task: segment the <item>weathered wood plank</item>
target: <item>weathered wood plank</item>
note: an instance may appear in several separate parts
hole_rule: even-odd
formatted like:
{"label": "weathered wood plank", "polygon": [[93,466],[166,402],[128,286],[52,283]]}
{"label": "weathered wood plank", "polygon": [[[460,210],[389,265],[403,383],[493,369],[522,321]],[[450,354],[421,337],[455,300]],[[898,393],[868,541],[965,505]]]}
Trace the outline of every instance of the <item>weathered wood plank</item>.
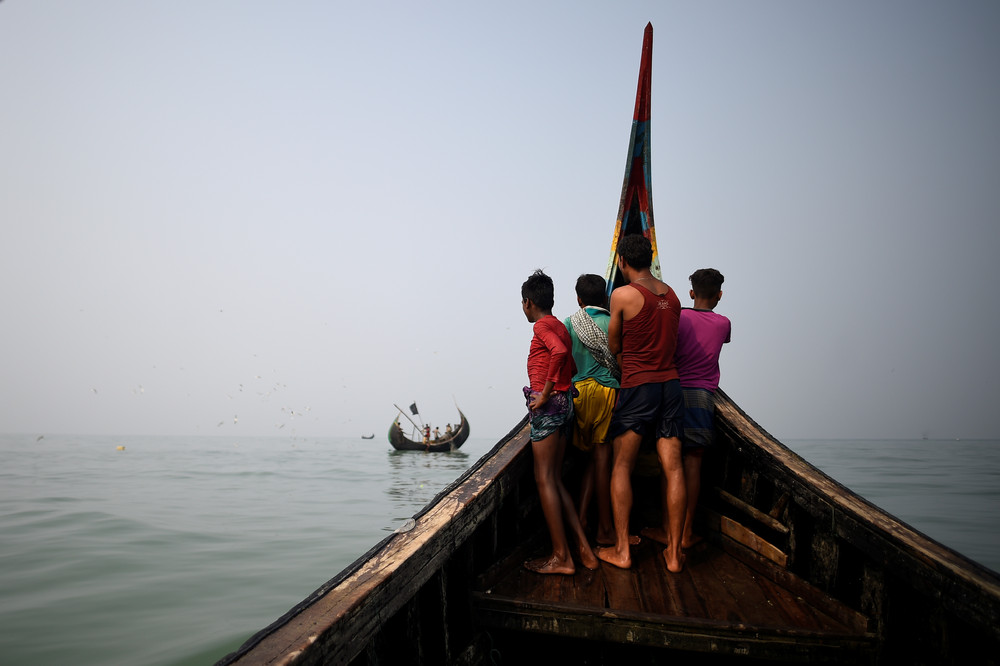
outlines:
{"label": "weathered wood plank", "polygon": [[607,608],[613,611],[642,611],[642,606],[638,590],[635,584],[635,579],[632,572],[602,563],[600,570],[607,595]]}
{"label": "weathered wood plank", "polygon": [[692,582],[701,598],[705,599],[708,617],[751,625],[815,628],[797,624],[775,612],[775,608],[768,603],[757,576],[744,565],[718,551],[712,549],[711,558],[698,562],[690,562],[688,567]]}
{"label": "weathered wood plank", "polygon": [[763,659],[817,663],[865,663],[870,661],[874,644],[873,637],[837,634],[783,628],[779,629],[693,618],[678,618],[646,613],[609,610],[601,612],[587,611],[577,606],[529,604],[477,593],[475,601],[479,621],[488,626],[513,631],[554,634],[573,640],[601,641],[629,645],[639,645],[654,649],[680,650]]}
{"label": "weathered wood plank", "polygon": [[711,511],[706,511],[706,518],[710,528],[726,536],[736,542],[758,553],[782,567],[787,566],[788,560],[787,554],[754,533],[746,527],[726,516],[721,515]]}
{"label": "weathered wood plank", "polygon": [[711,491],[728,504],[736,508],[764,525],[770,529],[781,534],[787,535],[789,531],[788,527],[770,515],[763,512],[733,495],[718,487],[713,487]]}
{"label": "weathered wood plank", "polygon": [[657,543],[651,541],[640,544],[643,549],[648,548],[653,554],[651,559],[655,566],[656,575],[666,590],[671,602],[670,607],[663,610],[666,614],[670,614],[670,609],[678,609],[674,614],[680,617],[694,617],[705,618],[710,617],[709,611],[691,579],[689,570],[675,573],[668,570],[663,555],[663,548]]}
{"label": "weathered wood plank", "polygon": [[869,619],[860,613],[813,586],[795,574],[737,543],[727,539],[720,539],[718,545],[725,552],[747,567],[788,592],[793,598],[801,599],[803,603],[815,607],[824,614],[857,633],[869,632]]}
{"label": "weathered wood plank", "polygon": [[663,574],[665,570],[659,548],[654,548],[645,538],[643,543],[632,548],[633,556],[633,570],[632,575],[641,583],[636,586],[639,596],[639,608],[645,612],[669,615],[683,615],[681,600],[671,594],[666,584],[666,580]]}
{"label": "weathered wood plank", "polygon": [[590,570],[577,563],[577,572],[573,577],[559,576],[564,579],[562,599],[567,604],[581,605],[593,608],[603,608],[605,604],[605,597],[604,580],[600,570]]}

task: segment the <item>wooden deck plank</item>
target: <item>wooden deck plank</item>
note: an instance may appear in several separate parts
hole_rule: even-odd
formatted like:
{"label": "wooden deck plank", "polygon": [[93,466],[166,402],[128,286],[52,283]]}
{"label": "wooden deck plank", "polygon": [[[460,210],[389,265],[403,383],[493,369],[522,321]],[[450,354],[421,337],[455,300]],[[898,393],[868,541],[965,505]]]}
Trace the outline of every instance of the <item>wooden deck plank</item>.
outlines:
{"label": "wooden deck plank", "polygon": [[565,603],[576,604],[594,608],[603,608],[605,604],[605,589],[604,580],[600,569],[594,570],[589,570],[577,564],[577,573],[572,577],[560,576],[564,581],[563,599]]}
{"label": "wooden deck plank", "polygon": [[634,554],[633,563],[634,574],[641,583],[639,587],[640,605],[644,611],[658,614],[684,616],[686,612],[678,595],[671,592],[667,585],[667,581],[663,573],[665,566],[658,548],[653,548],[645,544],[641,544],[633,549]]}
{"label": "wooden deck plank", "polygon": [[747,593],[745,588],[752,588],[756,584],[750,575],[740,576],[738,572],[739,568],[733,560],[722,556],[719,552],[703,549],[700,559],[689,556],[685,569],[689,576],[692,584],[704,606],[704,617],[720,621],[749,624],[753,618],[760,622],[762,615],[767,615],[767,607],[754,609],[741,603],[741,597]]}
{"label": "wooden deck plank", "polygon": [[760,575],[762,579],[772,586],[774,598],[784,603],[786,608],[790,605],[804,605],[819,612],[853,632],[864,633],[869,629],[869,621],[866,617],[799,578],[786,569],[777,566],[771,561],[734,542],[723,539],[720,545],[724,551],[752,571]]}
{"label": "wooden deck plank", "polygon": [[664,587],[671,601],[671,605],[667,612],[681,617],[709,617],[707,609],[696,588],[692,581],[689,567],[679,573],[670,572],[666,567],[662,546],[652,541],[647,540],[643,545],[649,553],[650,560],[655,565],[654,574]]}
{"label": "wooden deck plank", "polygon": [[739,654],[748,645],[755,646],[751,652],[772,649],[763,644],[784,645],[805,662],[815,658],[820,662],[842,649],[851,654],[866,652],[875,640],[871,634],[840,622],[821,610],[811,607],[800,595],[756,571],[724,549],[707,543],[691,551],[684,571],[678,574],[667,572],[660,544],[645,540],[633,549],[633,569],[623,571],[604,562],[596,573],[580,568],[574,576],[543,576],[520,569],[512,571],[491,590],[474,593],[476,610],[485,625],[596,640],[623,640],[640,644],[710,651],[722,646]]}
{"label": "wooden deck plank", "polygon": [[605,587],[608,608],[613,610],[632,611],[641,611],[642,609],[634,575],[631,571],[618,568],[612,565],[602,562],[600,570]]}
{"label": "wooden deck plank", "polygon": [[527,632],[526,639],[532,634],[549,634],[573,642],[585,639],[597,651],[602,645],[639,646],[656,651],[667,650],[658,658],[654,653],[645,653],[646,663],[667,663],[676,657],[677,651],[710,653],[714,658],[734,656],[756,663],[773,660],[815,664],[868,663],[876,640],[872,635],[839,635],[786,628],[762,628],[695,618],[679,618],[646,613],[606,610],[600,614],[578,606],[527,603],[509,599],[495,598],[491,594],[473,593],[477,622],[483,627],[516,632]]}
{"label": "wooden deck plank", "polygon": [[829,617],[806,612],[808,605],[800,598],[768,580],[739,561],[721,556],[711,573],[727,591],[746,623],[758,626],[791,626],[819,631],[840,631],[846,629],[842,624]]}
{"label": "wooden deck plank", "polygon": [[807,603],[800,597],[767,579],[761,579],[761,586],[766,592],[769,601],[787,617],[789,623],[808,628],[812,627],[818,630],[840,632],[847,634],[853,631],[850,626],[829,615],[817,607]]}

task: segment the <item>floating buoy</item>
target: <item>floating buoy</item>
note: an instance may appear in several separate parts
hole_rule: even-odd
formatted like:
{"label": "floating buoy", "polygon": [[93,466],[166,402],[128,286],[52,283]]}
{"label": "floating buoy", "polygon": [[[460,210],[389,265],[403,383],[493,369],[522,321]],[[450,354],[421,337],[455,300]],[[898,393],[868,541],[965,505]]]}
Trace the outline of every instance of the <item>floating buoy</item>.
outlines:
{"label": "floating buoy", "polygon": [[124,445],[120,445],[116,447],[118,451],[124,451],[126,447]]}

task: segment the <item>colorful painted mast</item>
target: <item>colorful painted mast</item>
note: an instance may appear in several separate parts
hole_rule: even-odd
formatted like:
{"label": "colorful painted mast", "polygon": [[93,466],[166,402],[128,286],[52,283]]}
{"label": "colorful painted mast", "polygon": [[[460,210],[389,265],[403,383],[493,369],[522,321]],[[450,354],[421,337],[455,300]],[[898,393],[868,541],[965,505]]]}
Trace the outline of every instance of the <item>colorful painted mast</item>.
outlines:
{"label": "colorful painted mast", "polygon": [[617,268],[617,247],[619,239],[626,235],[641,233],[649,239],[653,248],[652,274],[660,280],[661,274],[654,229],[651,189],[650,155],[650,100],[653,27],[648,22],[644,34],[637,90],[630,141],[626,163],[623,187],[606,275],[609,297],[612,290],[625,283]]}

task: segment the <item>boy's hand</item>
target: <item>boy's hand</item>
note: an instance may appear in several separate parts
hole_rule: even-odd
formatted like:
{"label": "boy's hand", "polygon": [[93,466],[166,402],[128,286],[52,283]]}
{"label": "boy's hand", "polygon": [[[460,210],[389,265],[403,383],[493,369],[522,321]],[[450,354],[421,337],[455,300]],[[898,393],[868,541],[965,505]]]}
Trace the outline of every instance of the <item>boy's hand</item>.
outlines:
{"label": "boy's hand", "polygon": [[549,396],[542,393],[532,393],[532,400],[528,407],[532,410],[536,410],[545,404],[548,400]]}

